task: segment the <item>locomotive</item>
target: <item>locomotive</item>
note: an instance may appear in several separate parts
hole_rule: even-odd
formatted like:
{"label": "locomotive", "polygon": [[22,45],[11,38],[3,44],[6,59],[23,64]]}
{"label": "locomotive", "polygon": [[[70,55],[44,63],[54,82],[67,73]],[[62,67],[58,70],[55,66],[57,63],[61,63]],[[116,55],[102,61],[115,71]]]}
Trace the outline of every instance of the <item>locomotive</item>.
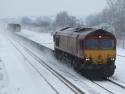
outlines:
{"label": "locomotive", "polygon": [[113,75],[116,67],[115,65],[116,53],[116,39],[114,35],[112,33],[102,29],[90,28],[73,28],[67,27],[58,31],[53,35],[54,39],[54,51],[57,58],[64,59],[68,60],[71,65],[73,68],[87,77],[92,78],[105,78],[109,77]]}
{"label": "locomotive", "polygon": [[20,24],[12,23],[8,23],[7,28],[7,30],[14,32],[20,32],[21,30],[21,25]]}

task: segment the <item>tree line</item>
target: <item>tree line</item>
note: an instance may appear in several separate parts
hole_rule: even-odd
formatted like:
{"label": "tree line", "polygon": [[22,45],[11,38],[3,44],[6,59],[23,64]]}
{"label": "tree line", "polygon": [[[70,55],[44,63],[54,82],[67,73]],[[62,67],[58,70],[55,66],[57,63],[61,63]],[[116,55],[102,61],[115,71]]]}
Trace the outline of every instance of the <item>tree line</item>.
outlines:
{"label": "tree line", "polygon": [[106,25],[108,29],[110,27],[113,32],[116,36],[116,37],[120,39],[121,37],[121,39],[124,38],[125,34],[125,0],[107,0],[107,3],[108,7],[107,7],[100,13],[91,15],[87,17],[86,22],[88,26],[97,26],[101,25],[106,27]]}
{"label": "tree line", "polygon": [[69,15],[68,13],[64,11],[65,12],[62,12],[58,13],[54,19],[51,19],[51,17],[38,17],[34,20],[33,20],[28,17],[26,17],[22,18],[21,23],[22,25],[30,27],[38,27],[43,28],[47,30],[51,30],[54,31],[59,28],[66,27],[64,26],[75,27],[79,27],[84,25],[83,21],[79,19],[74,16]]}

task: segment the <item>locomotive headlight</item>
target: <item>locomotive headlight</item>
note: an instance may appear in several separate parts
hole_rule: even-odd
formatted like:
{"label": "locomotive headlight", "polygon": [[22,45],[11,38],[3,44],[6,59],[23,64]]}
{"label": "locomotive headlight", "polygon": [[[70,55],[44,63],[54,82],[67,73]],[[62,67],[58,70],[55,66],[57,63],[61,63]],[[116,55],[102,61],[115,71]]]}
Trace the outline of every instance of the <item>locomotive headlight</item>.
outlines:
{"label": "locomotive headlight", "polygon": [[115,58],[111,58],[111,61],[115,61]]}
{"label": "locomotive headlight", "polygon": [[86,58],[86,61],[90,61],[90,58]]}
{"label": "locomotive headlight", "polygon": [[102,36],[100,35],[97,37],[102,38]]}

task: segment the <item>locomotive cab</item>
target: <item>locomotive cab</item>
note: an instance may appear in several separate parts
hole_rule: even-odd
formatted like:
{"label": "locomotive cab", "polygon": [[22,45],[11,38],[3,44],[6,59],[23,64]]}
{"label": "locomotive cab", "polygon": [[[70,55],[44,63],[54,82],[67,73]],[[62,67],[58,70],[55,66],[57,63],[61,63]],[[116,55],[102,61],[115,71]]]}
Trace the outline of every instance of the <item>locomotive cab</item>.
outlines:
{"label": "locomotive cab", "polygon": [[[109,76],[113,75],[114,71],[114,70],[116,67],[114,63],[115,63],[116,55],[116,40],[114,36],[110,33],[101,29],[100,29],[98,30],[97,30],[88,34],[86,35],[88,36],[84,37],[84,39],[80,40],[83,42],[79,43],[83,46],[81,47],[82,49],[82,55],[84,59],[84,65],[85,63],[84,67],[89,68],[90,71],[94,73],[94,70],[97,76],[99,75],[104,76],[105,74],[105,77],[109,77]],[[88,66],[90,67],[87,67]],[[84,71],[85,73],[85,70]]]}
{"label": "locomotive cab", "polygon": [[115,38],[111,37],[111,34],[110,36],[105,34],[103,31],[101,34],[99,30],[96,36],[94,34],[94,38],[93,36],[89,36],[89,34],[84,40],[84,45],[83,43],[84,47],[84,51],[83,54],[85,55],[83,55],[86,60],[89,61],[91,60],[93,64],[102,64],[113,63],[115,61],[116,55],[116,42]]}
{"label": "locomotive cab", "polygon": [[110,39],[97,39],[99,40],[95,39],[86,39],[84,42],[84,56],[87,61],[92,60],[92,63],[97,64],[106,64],[109,59],[112,61],[115,61],[115,57],[114,44],[114,40]]}

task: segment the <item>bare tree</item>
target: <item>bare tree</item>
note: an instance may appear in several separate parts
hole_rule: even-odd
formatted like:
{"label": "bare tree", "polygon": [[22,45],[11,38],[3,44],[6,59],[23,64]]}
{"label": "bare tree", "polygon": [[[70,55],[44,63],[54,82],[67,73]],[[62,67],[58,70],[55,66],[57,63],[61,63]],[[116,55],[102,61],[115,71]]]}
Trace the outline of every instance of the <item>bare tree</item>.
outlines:
{"label": "bare tree", "polygon": [[66,12],[62,12],[58,13],[54,22],[54,25],[57,29],[59,27],[63,27],[67,26],[74,27],[82,25],[84,23],[80,23],[82,22],[80,21],[76,18],[77,17],[71,16]]}
{"label": "bare tree", "polygon": [[87,18],[87,22],[89,26],[97,26],[102,24],[106,24],[112,26],[113,29],[111,29],[115,32],[113,32],[116,36],[116,37],[122,41],[123,41],[122,44],[124,44],[125,47],[125,37],[124,39],[125,35],[125,0],[107,0],[107,3],[108,7],[104,9],[101,13],[88,16]]}

